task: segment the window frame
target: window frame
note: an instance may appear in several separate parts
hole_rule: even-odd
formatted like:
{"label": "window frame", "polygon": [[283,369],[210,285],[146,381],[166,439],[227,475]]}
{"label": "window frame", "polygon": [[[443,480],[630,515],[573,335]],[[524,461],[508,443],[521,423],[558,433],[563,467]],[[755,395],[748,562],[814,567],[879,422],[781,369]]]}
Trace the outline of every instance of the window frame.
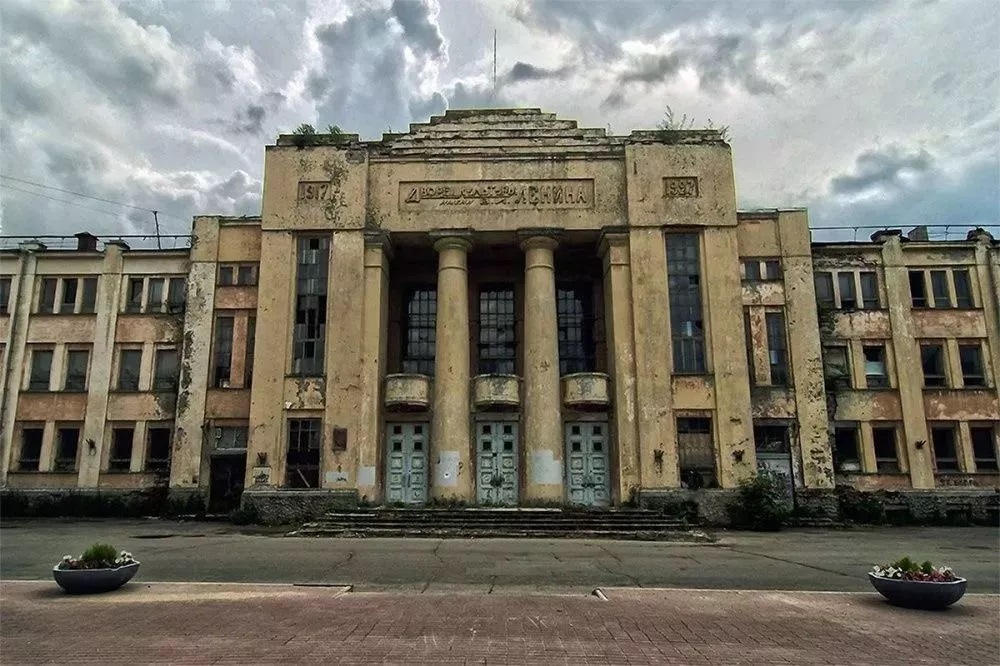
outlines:
{"label": "window frame", "polygon": [[[890,425],[877,425],[873,424],[871,428],[872,432],[872,439],[873,455],[876,466],[876,473],[883,474],[899,474],[903,472],[900,456],[899,437],[899,430],[898,425],[894,424]],[[884,456],[880,456],[878,436],[882,432],[887,432],[891,434],[891,444],[893,455],[891,458]],[[880,442],[884,445],[888,442]]]}
{"label": "window frame", "polygon": [[[831,444],[835,473],[848,474],[858,474],[863,472],[863,463],[862,442],[860,422],[838,421],[833,424],[832,440]],[[842,432],[849,432],[853,434],[854,457],[845,457],[841,452],[841,445],[837,435]],[[852,463],[856,469],[848,469],[844,468],[845,463]]]}
{"label": "window frame", "polygon": [[11,298],[13,294],[13,275],[0,275],[0,315],[5,315],[10,314],[11,306]]}
{"label": "window frame", "polygon": [[[852,362],[849,344],[824,344],[821,348],[821,355],[823,371],[824,383],[828,390],[839,390],[852,389],[854,386],[852,368]],[[830,370],[833,366],[828,361],[831,351],[842,352],[844,361],[844,375],[837,377],[831,376]]]}
{"label": "window frame", "polygon": [[576,281],[556,283],[556,306],[559,371],[560,377],[575,373],[594,372],[596,368],[596,348],[594,331],[596,316],[593,294],[594,286],[591,281]]}
{"label": "window frame", "polygon": [[[719,470],[719,453],[715,444],[715,425],[710,414],[682,413],[675,415],[675,428],[677,443],[677,456],[678,473],[682,487],[694,489],[704,487],[710,488],[718,486]],[[685,450],[685,444],[695,442],[695,436],[705,438],[706,442],[699,445],[704,449],[699,456],[697,451]],[[706,451],[711,458],[711,466],[696,459],[703,457]],[[692,437],[685,438],[685,434]]]}
{"label": "window frame", "polygon": [[[153,369],[153,373],[151,385],[151,390],[158,393],[175,392],[179,389],[180,372],[181,368],[180,350],[178,348],[165,346],[154,348]],[[161,373],[162,358],[170,358],[171,353],[175,360],[174,364],[176,371],[168,375]]]}
{"label": "window frame", "polygon": [[[218,389],[225,389],[232,388],[232,372],[236,319],[233,314],[216,314],[214,322],[211,375],[212,387]],[[223,329],[223,322],[227,322],[228,330],[228,337],[222,337]],[[219,374],[225,368],[224,377]]]}
{"label": "window frame", "polygon": [[[175,433],[171,422],[166,422],[150,422],[146,424],[145,439],[146,445],[144,455],[144,471],[168,476],[171,467],[173,438]],[[153,457],[153,432],[157,433],[166,431],[166,457]]]}
{"label": "window frame", "polygon": [[[436,332],[438,295],[436,285],[428,284],[415,284],[406,286],[402,307],[400,343],[400,371],[409,374],[421,374],[430,377],[434,376],[436,352]],[[412,339],[416,334],[417,340]]]}
{"label": "window frame", "polygon": [[[82,424],[61,424],[56,424],[54,436],[55,438],[53,449],[53,462],[52,471],[58,473],[66,473],[77,472],[79,465],[79,460],[81,449]],[[73,456],[64,456],[63,446],[64,444],[63,433],[73,432],[77,433],[73,442]]]}
{"label": "window frame", "polygon": [[667,263],[668,314],[670,323],[671,347],[671,370],[673,375],[692,375],[696,376],[710,374],[710,363],[708,346],[706,342],[706,323],[704,307],[705,298],[703,293],[704,281],[701,267],[702,238],[700,233],[691,232],[664,233]]}
{"label": "window frame", "polygon": [[[89,387],[89,365],[91,358],[90,349],[79,347],[66,349],[66,358],[62,390],[68,392],[86,392]],[[82,378],[78,385],[70,386],[71,380],[74,376],[71,372],[72,371],[71,356],[81,354],[85,356],[85,360],[83,365]]]}
{"label": "window frame", "polygon": [[[956,423],[948,422],[939,422],[930,424],[929,431],[934,473],[937,474],[958,474],[963,472],[961,456],[961,442],[959,429]],[[953,457],[940,458],[938,452],[938,443],[935,438],[935,432],[949,432],[951,439],[950,443],[952,449]],[[954,463],[954,469],[950,468],[942,469],[939,462],[943,460]]]}
{"label": "window frame", "polygon": [[[517,291],[514,282],[492,282],[481,284],[478,289],[477,308],[477,352],[476,359],[477,375],[517,375],[519,343],[518,335]],[[493,311],[483,305],[493,303]]]}
{"label": "window frame", "polygon": [[[959,367],[962,378],[963,388],[968,388],[981,389],[989,387],[989,383],[983,349],[983,342],[980,340],[959,340],[957,344],[959,356]],[[963,354],[963,350],[974,350],[975,354],[975,360],[978,365],[978,374],[971,374],[966,371],[966,359]],[[970,385],[970,378],[974,380]]]}
{"label": "window frame", "polygon": [[[889,370],[888,353],[888,345],[883,341],[878,341],[862,340],[862,356],[864,360],[864,365],[866,388],[872,390],[883,390],[893,388]],[[877,361],[870,361],[867,354],[869,349],[879,350],[881,356],[882,374],[874,373],[869,373],[869,364],[877,363]],[[872,377],[876,378],[881,377],[882,381],[873,384]]]}
{"label": "window frame", "polygon": [[[135,393],[142,390],[141,382],[142,378],[142,367],[144,352],[144,348],[131,346],[129,347],[121,347],[118,349],[116,375],[115,378],[115,390],[119,392]],[[126,367],[125,360],[125,354],[137,354],[138,363],[135,372],[135,380],[134,387],[123,385],[123,373]]]}
{"label": "window frame", "polygon": [[[970,443],[972,447],[972,455],[976,473],[991,474],[1000,474],[1000,422],[971,422],[969,426],[970,434]],[[976,433],[988,432],[989,439],[986,443],[991,447],[992,457],[981,456],[977,444],[982,444],[982,441],[977,442]],[[992,465],[987,468],[981,468],[980,460],[992,460]]]}
{"label": "window frame", "polygon": [[[128,424],[119,424],[112,421],[110,431],[110,443],[108,457],[107,471],[114,473],[122,473],[131,471],[132,462],[135,452],[135,439],[136,427],[134,423]],[[119,432],[128,432],[128,457],[126,458],[116,455],[118,446],[121,443],[118,438]]]}
{"label": "window frame", "polygon": [[[789,359],[789,344],[786,319],[783,311],[765,311],[764,315],[768,349],[769,377],[771,386],[789,387],[793,386],[792,374]],[[776,351],[780,356],[780,363],[776,363]],[[777,319],[777,324],[771,324]],[[780,340],[781,346],[776,345]]]}
{"label": "window frame", "polygon": [[[923,388],[938,389],[950,388],[949,371],[949,366],[947,356],[947,346],[944,341],[936,340],[918,340],[918,347],[923,380]],[[940,365],[941,374],[936,373],[928,375],[925,363],[925,349],[934,349],[935,347],[939,352]],[[928,382],[928,378],[932,378],[936,380],[940,379],[940,384]]]}
{"label": "window frame", "polygon": [[[52,382],[52,368],[54,360],[55,350],[55,346],[32,346],[30,349],[30,358],[28,370],[28,376],[25,389],[28,392],[47,392],[51,390]],[[48,355],[48,360],[47,369],[45,373],[46,377],[43,382],[40,376],[36,379],[36,358],[41,357],[38,355]]]}
{"label": "window frame", "polygon": [[330,241],[329,236],[306,235],[297,237],[296,248],[295,297],[293,301],[292,338],[292,350],[289,375],[300,377],[325,377],[327,324],[329,315],[328,293]]}
{"label": "window frame", "polygon": [[[45,427],[44,423],[30,422],[32,423],[21,423],[19,429],[19,436],[17,466],[17,471],[22,472],[39,472],[41,469],[41,457],[44,449]],[[25,458],[25,434],[28,430],[33,433],[38,433],[38,449],[37,458]],[[35,464],[33,468],[25,468],[26,462]]]}
{"label": "window frame", "polygon": [[[287,418],[286,432],[285,461],[285,488],[291,488],[310,489],[319,488],[321,483],[320,472],[323,462],[323,422],[321,418],[313,417]],[[292,463],[293,444],[296,457],[301,455],[301,460]],[[293,475],[296,471],[300,482],[292,483]],[[310,485],[313,471],[315,474],[315,485]],[[314,443],[307,440],[311,437],[315,438]],[[311,460],[315,454],[315,465]],[[308,479],[305,473],[310,474]]]}

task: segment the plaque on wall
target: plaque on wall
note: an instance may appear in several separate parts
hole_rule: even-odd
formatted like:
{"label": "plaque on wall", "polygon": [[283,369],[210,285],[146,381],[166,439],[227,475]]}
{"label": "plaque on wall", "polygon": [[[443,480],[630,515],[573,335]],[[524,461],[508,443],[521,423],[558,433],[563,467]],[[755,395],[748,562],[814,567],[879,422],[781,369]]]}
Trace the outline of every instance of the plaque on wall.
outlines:
{"label": "plaque on wall", "polygon": [[695,198],[699,196],[698,177],[664,177],[664,197],[669,198]]}
{"label": "plaque on wall", "polygon": [[529,180],[487,180],[399,182],[399,207],[402,212],[439,211],[460,211],[468,209],[588,209],[594,206],[594,183],[592,179],[533,179]]}

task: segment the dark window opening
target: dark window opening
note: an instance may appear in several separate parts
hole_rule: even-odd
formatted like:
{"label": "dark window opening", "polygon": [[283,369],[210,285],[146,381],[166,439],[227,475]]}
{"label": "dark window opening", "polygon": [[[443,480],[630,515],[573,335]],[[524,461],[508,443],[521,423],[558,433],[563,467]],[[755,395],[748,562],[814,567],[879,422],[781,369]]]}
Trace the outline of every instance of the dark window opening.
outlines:
{"label": "dark window opening", "polygon": [[28,389],[30,391],[48,391],[50,384],[51,368],[53,357],[53,350],[34,349],[31,355],[31,366]]}
{"label": "dark window opening", "polygon": [[147,312],[161,312],[164,301],[165,278],[150,278],[148,281],[148,292],[146,308]]}
{"label": "dark window opening", "polygon": [[858,426],[847,426],[835,427],[833,448],[835,468],[837,472],[855,473],[861,471]]}
{"label": "dark window opening", "polygon": [[12,290],[12,277],[0,277],[0,314],[5,314],[9,311],[10,305],[10,301]]}
{"label": "dark window opening", "polygon": [[286,485],[292,488],[317,488],[319,483],[320,448],[321,436],[321,419],[290,419],[289,424],[289,435],[286,459]]}
{"label": "dark window opening", "polygon": [[832,274],[825,272],[819,272],[814,275],[814,281],[817,303],[819,309],[831,309],[835,307],[835,303]]}
{"label": "dark window opening", "polygon": [[911,296],[911,303],[913,308],[923,308],[928,306],[925,281],[923,271],[917,270],[909,271],[909,281]]}
{"label": "dark window opening", "polygon": [[781,263],[777,260],[764,260],[764,279],[766,280],[773,281],[781,279]]}
{"label": "dark window opening", "polygon": [[674,374],[706,374],[705,345],[700,276],[699,236],[695,234],[679,234],[668,234],[666,245],[669,303],[672,342],[673,370]]}
{"label": "dark window opening", "polygon": [[884,345],[864,345],[863,350],[865,368],[866,384],[869,389],[881,389],[889,387],[889,383],[886,365],[886,350]]}
{"label": "dark window opening", "polygon": [[169,282],[167,301],[168,311],[172,313],[179,313],[185,311],[186,291],[186,280],[183,278],[172,278]]}
{"label": "dark window opening", "polygon": [[677,417],[677,433],[678,457],[682,487],[693,489],[716,486],[715,459],[711,419],[702,417]]}
{"label": "dark window opening", "polygon": [[947,271],[939,271],[935,270],[930,272],[930,276],[933,296],[933,306],[936,308],[951,308],[951,303],[948,288]]}
{"label": "dark window opening", "polygon": [[758,454],[789,454],[791,437],[790,433],[790,429],[788,425],[773,424],[754,424],[754,435],[755,449]]}
{"label": "dark window opening", "polygon": [[834,390],[850,388],[852,385],[847,346],[832,346],[823,348],[824,376],[827,388]]}
{"label": "dark window opening", "polygon": [[79,443],[80,428],[59,428],[57,434],[56,451],[54,465],[54,471],[61,472],[76,471]]}
{"label": "dark window opening", "polygon": [[960,470],[958,462],[956,445],[955,428],[952,426],[944,427],[932,427],[931,430],[935,463],[935,468],[937,472],[957,472]]}
{"label": "dark window opening", "polygon": [[128,284],[128,292],[126,304],[126,312],[140,312],[142,306],[142,302],[144,287],[144,278],[130,278]]}
{"label": "dark window opening", "polygon": [[43,427],[23,427],[21,431],[21,446],[18,465],[19,471],[38,471],[40,464],[42,444],[44,433]]}
{"label": "dark window opening", "polygon": [[64,390],[69,391],[82,391],[86,389],[86,385],[89,354],[88,350],[72,350],[67,353],[67,366]]}
{"label": "dark window opening", "polygon": [[147,471],[164,473],[169,471],[170,465],[170,459],[172,431],[170,427],[150,427],[147,432],[147,445],[146,468]]}
{"label": "dark window opening", "polygon": [[752,259],[743,261],[744,271],[744,280],[752,282],[760,281],[762,279],[759,260],[755,259]]}
{"label": "dark window opening", "polygon": [[594,323],[594,314],[592,293],[592,286],[588,283],[557,285],[556,296],[560,375],[582,372],[591,372],[595,370]]}
{"label": "dark window opening", "polygon": [[60,307],[59,309],[60,313],[73,313],[75,310],[78,287],[78,278],[63,278],[63,288]]}
{"label": "dark window opening", "polygon": [[995,473],[1000,471],[998,465],[996,428],[991,426],[971,426],[970,431],[976,472],[983,473]]}
{"label": "dark window opening", "polygon": [[245,373],[244,382],[244,388],[250,388],[252,383],[253,365],[255,346],[256,316],[249,316],[247,323],[247,332],[245,350],[245,358],[244,369]]}
{"label": "dark window opening", "polygon": [[224,426],[214,428],[215,449],[246,449],[248,441],[248,427],[244,426]]}
{"label": "dark window opening", "polygon": [[298,239],[297,255],[295,324],[293,330],[293,350],[292,373],[299,376],[307,375],[318,376],[324,374],[328,268],[329,239],[317,237],[307,237]]}
{"label": "dark window opening", "polygon": [[174,349],[161,349],[156,351],[154,372],[153,391],[176,391],[178,387],[179,373],[180,372],[178,352]]}
{"label": "dark window opening", "polygon": [[89,277],[82,280],[82,294],[80,310],[81,313],[94,313],[96,310],[96,303],[98,279],[95,277]]}
{"label": "dark window opening", "polygon": [[979,344],[959,344],[959,351],[960,362],[963,378],[963,383],[965,387],[984,387],[987,385],[985,375],[981,345]]}
{"label": "dark window opening", "polygon": [[767,331],[771,384],[777,386],[789,386],[788,353],[784,314],[779,312],[767,312],[765,318]]}
{"label": "dark window opening", "polygon": [[109,471],[124,472],[130,471],[133,446],[134,430],[133,426],[123,428],[114,428],[112,431],[112,445],[109,454],[109,460],[108,467]]}
{"label": "dark window opening", "polygon": [[41,290],[39,299],[38,310],[39,313],[54,313],[56,295],[57,281],[55,278],[43,278],[41,282]]}
{"label": "dark window opening", "polygon": [[517,344],[516,339],[516,323],[513,285],[492,285],[481,287],[479,296],[478,374],[515,374]]}
{"label": "dark window opening", "polygon": [[137,349],[125,349],[120,351],[117,388],[121,391],[138,391],[142,356],[142,351]]}
{"label": "dark window opening", "polygon": [[963,269],[953,271],[953,276],[956,299],[956,307],[961,308],[973,308],[974,306],[972,295],[972,289],[971,285],[970,274],[968,270]]}
{"label": "dark window opening", "polygon": [[752,337],[752,326],[750,308],[744,308],[744,322],[745,344],[749,379],[751,385],[756,385],[756,379],[754,357],[754,347]]}
{"label": "dark window opening", "polygon": [[856,309],[858,304],[856,295],[855,276],[853,272],[838,272],[838,281],[840,293],[840,309]]}
{"label": "dark window opening", "polygon": [[880,303],[877,274],[872,271],[862,271],[859,275],[860,279],[862,296],[862,304],[865,309],[879,309]]}
{"label": "dark window opening", "polygon": [[232,351],[233,343],[234,320],[232,316],[217,316],[216,321],[213,361],[214,366],[213,375],[213,386],[217,388],[228,388],[231,380]]}
{"label": "dark window opening", "polygon": [[247,286],[256,284],[255,266],[249,265],[241,265],[237,267],[236,284],[238,285]]}
{"label": "dark window opening", "polygon": [[921,361],[924,378],[924,387],[947,387],[944,353],[944,349],[942,345],[938,344],[920,344]]}
{"label": "dark window opening", "polygon": [[228,265],[219,266],[218,281],[219,286],[226,286],[234,284],[234,274],[233,267]]}
{"label": "dark window opening", "polygon": [[406,298],[406,308],[404,324],[402,358],[401,366],[404,373],[412,373],[434,376],[436,333],[437,301],[436,287],[430,286],[415,286],[410,289]]}
{"label": "dark window opening", "polygon": [[877,472],[882,473],[900,473],[900,468],[897,451],[896,428],[892,427],[872,427],[873,443]]}

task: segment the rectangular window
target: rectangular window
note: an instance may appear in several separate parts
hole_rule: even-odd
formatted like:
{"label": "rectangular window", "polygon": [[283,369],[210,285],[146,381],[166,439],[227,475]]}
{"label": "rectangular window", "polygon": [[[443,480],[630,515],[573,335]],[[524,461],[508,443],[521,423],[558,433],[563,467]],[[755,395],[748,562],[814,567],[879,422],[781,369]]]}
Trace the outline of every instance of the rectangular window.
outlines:
{"label": "rectangular window", "polygon": [[160,349],[156,351],[154,369],[153,391],[176,391],[178,386],[179,372],[179,359],[177,349]]}
{"label": "rectangular window", "polygon": [[168,472],[170,467],[170,461],[172,430],[169,426],[156,426],[147,428],[147,440],[146,471],[164,473]]}
{"label": "rectangular window", "polygon": [[94,277],[89,277],[82,280],[82,294],[80,310],[81,313],[94,313],[96,310],[96,302],[98,278]]}
{"label": "rectangular window", "polygon": [[855,282],[855,274],[852,272],[838,272],[838,282],[840,293],[840,309],[856,309],[858,304],[857,300]]}
{"label": "rectangular window", "polygon": [[12,277],[0,277],[0,314],[5,314],[9,312],[10,306],[10,301],[12,290]]}
{"label": "rectangular window", "polygon": [[251,388],[254,363],[253,365],[255,350],[255,340],[256,316],[249,316],[247,323],[247,332],[245,348],[244,379],[244,388]]}
{"label": "rectangular window", "polygon": [[63,286],[59,311],[61,313],[74,313],[75,309],[78,287],[78,278],[65,278],[61,281]]}
{"label": "rectangular window", "polygon": [[89,351],[85,350],[69,350],[67,354],[66,374],[64,386],[64,390],[69,391],[82,391],[86,390],[89,355]]}
{"label": "rectangular window", "polygon": [[223,265],[219,267],[218,280],[218,284],[221,286],[226,286],[234,284],[234,271],[233,266],[227,265]]}
{"label": "rectangular window", "polygon": [[969,270],[964,269],[953,270],[953,277],[957,308],[973,308],[974,306],[972,295],[972,290]]}
{"label": "rectangular window", "polygon": [[215,448],[224,450],[233,449],[247,449],[248,429],[246,426],[224,426],[215,428]]}
{"label": "rectangular window", "polygon": [[240,265],[237,269],[236,284],[246,286],[256,284],[255,266],[251,265]]}
{"label": "rectangular window", "polygon": [[852,386],[848,351],[846,346],[830,346],[823,349],[824,377],[828,389],[846,389]]}
{"label": "rectangular window", "polygon": [[924,276],[924,272],[920,270],[911,270],[909,273],[909,281],[911,296],[911,305],[915,308],[923,308],[928,307],[928,303]]}
{"label": "rectangular window", "polygon": [[591,372],[595,370],[594,322],[592,287],[590,283],[558,284],[556,290],[557,321],[560,375],[582,372]]}
{"label": "rectangular window", "polygon": [[935,270],[930,272],[930,276],[933,296],[933,306],[936,308],[950,308],[951,304],[948,287],[947,271]]}
{"label": "rectangular window", "polygon": [[832,274],[827,272],[819,272],[814,275],[814,282],[816,294],[817,304],[820,309],[831,309],[835,307],[835,303]]}
{"label": "rectangular window", "polygon": [[959,344],[959,354],[964,387],[983,387],[987,386],[982,355],[982,346],[978,343],[971,344]]}
{"label": "rectangular window", "polygon": [[872,430],[874,451],[878,473],[900,473],[900,468],[897,451],[896,427],[873,427]]}
{"label": "rectangular window", "polygon": [[59,472],[76,471],[79,443],[80,428],[76,427],[61,427],[57,430],[56,451],[54,465],[54,471]]}
{"label": "rectangular window", "polygon": [[764,269],[763,276],[765,280],[773,281],[781,279],[781,265],[779,260],[764,260]]}
{"label": "rectangular window", "polygon": [[749,308],[744,308],[744,324],[745,342],[749,380],[751,385],[756,385],[756,380],[754,358],[754,346],[752,336],[751,312]]}
{"label": "rectangular window", "polygon": [[855,473],[861,471],[861,462],[858,432],[857,424],[848,426],[838,426],[834,428],[834,461],[836,472]]}
{"label": "rectangular window", "polygon": [[51,367],[53,358],[53,350],[49,349],[33,349],[31,355],[31,364],[28,389],[30,391],[48,391],[50,384]]}
{"label": "rectangular window", "polygon": [[321,439],[321,419],[289,419],[288,446],[286,460],[286,486],[293,488],[316,488],[319,484],[320,447]]}
{"label": "rectangular window", "polygon": [[186,292],[186,279],[177,277],[169,280],[167,303],[168,312],[173,313],[180,313],[185,310]]}
{"label": "rectangular window", "polygon": [[148,292],[146,308],[146,312],[161,312],[163,308],[164,298],[165,278],[150,278],[148,281]]}
{"label": "rectangular window", "polygon": [[743,260],[744,274],[744,279],[747,281],[754,282],[761,281],[762,277],[760,267],[760,261],[756,259]]}
{"label": "rectangular window", "polygon": [[757,454],[784,454],[786,457],[790,451],[790,443],[791,439],[790,430],[789,425],[767,424],[754,423],[754,441]]}
{"label": "rectangular window", "polygon": [[33,427],[23,426],[21,429],[21,446],[18,464],[19,471],[38,471],[40,466],[41,452],[44,433],[44,429],[40,426]]}
{"label": "rectangular window", "polygon": [[669,304],[672,340],[673,370],[674,374],[705,374],[706,367],[700,274],[699,239],[698,234],[678,233],[668,235],[666,243]]}
{"label": "rectangular window", "polygon": [[293,352],[292,373],[296,375],[324,375],[326,321],[329,242],[328,238],[306,237],[298,239],[297,251],[295,324],[293,330]]}
{"label": "rectangular window", "polygon": [[516,339],[516,325],[514,295],[513,285],[502,284],[482,286],[479,295],[478,374],[515,374],[517,344]]}
{"label": "rectangular window", "polygon": [[406,297],[402,341],[402,372],[434,376],[434,369],[436,332],[437,300],[436,287],[427,285],[410,287]]}
{"label": "rectangular window", "polygon": [[700,417],[677,417],[677,429],[678,457],[682,487],[693,489],[716,486],[715,460],[711,419]]}
{"label": "rectangular window", "polygon": [[955,426],[938,426],[931,428],[931,432],[936,472],[960,472],[957,455]]}
{"label": "rectangular window", "polygon": [[921,361],[924,377],[924,387],[947,387],[945,364],[944,347],[940,344],[920,344]]}
{"label": "rectangular window", "polygon": [[859,275],[860,279],[863,305],[864,309],[878,309],[880,306],[880,302],[877,275],[874,271],[862,271]]}
{"label": "rectangular window", "polygon": [[215,336],[213,354],[213,386],[217,388],[229,388],[231,377],[232,353],[234,325],[234,318],[230,316],[217,316],[215,324]]}
{"label": "rectangular window", "polygon": [[997,446],[997,431],[995,426],[981,426],[972,425],[970,429],[976,472],[981,473],[996,473],[1000,471],[998,467]]}
{"label": "rectangular window", "polygon": [[126,312],[141,312],[144,287],[144,278],[130,278],[128,282],[128,288],[126,306]]}
{"label": "rectangular window", "polygon": [[142,357],[142,350],[138,349],[124,349],[120,351],[119,360],[117,389],[120,391],[139,391],[139,386],[140,372]]}
{"label": "rectangular window", "polygon": [[53,313],[55,308],[57,281],[55,278],[43,278],[41,282],[38,309],[38,313]]}
{"label": "rectangular window", "polygon": [[109,471],[124,472],[130,471],[133,446],[134,431],[134,427],[130,426],[128,427],[117,427],[112,429],[112,439],[108,467]]}
{"label": "rectangular window", "polygon": [[865,363],[865,372],[867,389],[880,389],[889,388],[889,383],[886,364],[886,349],[884,344],[876,345],[863,345],[863,352]]}
{"label": "rectangular window", "polygon": [[789,386],[788,356],[787,341],[785,327],[785,319],[783,313],[777,312],[767,312],[765,318],[767,331],[771,384],[775,386]]}

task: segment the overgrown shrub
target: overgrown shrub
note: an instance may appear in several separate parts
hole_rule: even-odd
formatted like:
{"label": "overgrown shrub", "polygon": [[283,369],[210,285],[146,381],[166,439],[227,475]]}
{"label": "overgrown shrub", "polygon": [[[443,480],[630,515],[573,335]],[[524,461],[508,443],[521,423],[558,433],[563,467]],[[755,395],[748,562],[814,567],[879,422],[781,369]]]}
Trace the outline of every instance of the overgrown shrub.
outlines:
{"label": "overgrown shrub", "polygon": [[759,470],[755,475],[740,482],[738,499],[731,505],[731,519],[737,526],[759,531],[777,531],[788,521],[791,512],[787,495],[787,487],[783,479],[768,470]]}

